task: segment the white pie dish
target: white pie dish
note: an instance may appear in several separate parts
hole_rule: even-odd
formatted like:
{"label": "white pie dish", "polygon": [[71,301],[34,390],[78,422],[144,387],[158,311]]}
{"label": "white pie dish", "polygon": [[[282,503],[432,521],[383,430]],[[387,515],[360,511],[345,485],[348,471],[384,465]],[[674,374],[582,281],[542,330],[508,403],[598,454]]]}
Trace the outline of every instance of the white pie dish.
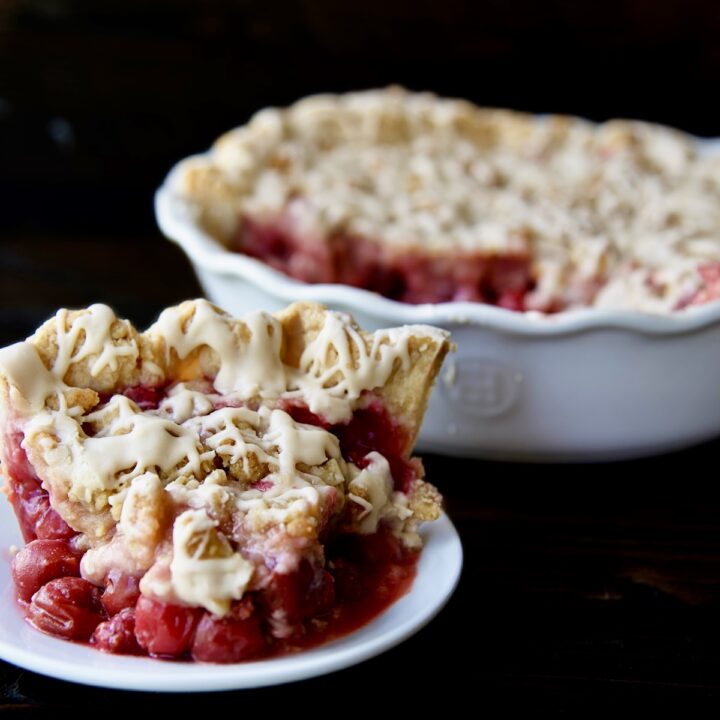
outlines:
{"label": "white pie dish", "polygon": [[[175,189],[178,169],[176,165],[155,196],[156,217],[162,232],[186,252],[209,299],[235,315],[257,308],[274,311],[295,300],[313,300],[354,315],[360,325],[372,329],[410,323],[432,324],[450,330],[458,350],[447,362],[431,400],[418,444],[421,449],[455,455],[517,460],[564,461],[607,460],[654,454],[700,443],[720,433],[720,302],[663,315],[623,310],[582,309],[551,315],[519,313],[477,303],[403,304],[361,289],[338,285],[310,285],[292,279],[253,258],[228,250],[202,227],[192,209]],[[703,152],[720,153],[720,141],[697,141]]]}

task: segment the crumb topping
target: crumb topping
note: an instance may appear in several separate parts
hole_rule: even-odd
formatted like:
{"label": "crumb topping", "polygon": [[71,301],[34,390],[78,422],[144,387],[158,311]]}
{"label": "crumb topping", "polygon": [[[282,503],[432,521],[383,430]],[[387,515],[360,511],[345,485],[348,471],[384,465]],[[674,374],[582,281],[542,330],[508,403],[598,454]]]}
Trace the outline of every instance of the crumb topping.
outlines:
{"label": "crumb topping", "polygon": [[419,250],[432,256],[473,252],[490,255],[527,254],[531,259],[538,286],[527,298],[528,309],[583,306],[634,308],[654,312],[672,311],[702,286],[698,265],[720,259],[720,187],[717,158],[700,156],[692,139],[680,132],[647,123],[616,120],[597,125],[578,119],[556,116],[541,118],[506,111],[478,108],[469,103],[395,89],[306,98],[287,109],[263,109],[248,124],[221,137],[207,156],[188,159],[178,177],[176,190],[194,205],[206,225],[224,241],[237,233],[239,218],[279,221],[297,235],[316,242],[341,234],[379,242],[388,258]]}

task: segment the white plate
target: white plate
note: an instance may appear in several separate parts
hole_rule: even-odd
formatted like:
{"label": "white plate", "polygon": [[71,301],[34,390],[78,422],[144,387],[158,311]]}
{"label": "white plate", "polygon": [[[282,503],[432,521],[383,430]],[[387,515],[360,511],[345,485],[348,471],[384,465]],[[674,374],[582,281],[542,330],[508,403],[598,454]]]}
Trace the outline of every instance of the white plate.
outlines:
{"label": "white plate", "polygon": [[6,499],[0,495],[0,658],[27,669],[56,678],[96,686],[132,690],[183,692],[231,690],[280,684],[332,672],[366,660],[398,644],[419,630],[439,612],[456,587],[462,567],[462,547],[456,530],[445,514],[438,522],[424,526],[422,533],[425,545],[411,591],[368,625],[350,635],[323,646],[288,657],[231,665],[217,665],[169,662],[137,657],[107,655],[89,647],[46,636],[27,625],[15,601],[9,563],[9,548],[13,543],[21,547],[22,541],[13,513]]}

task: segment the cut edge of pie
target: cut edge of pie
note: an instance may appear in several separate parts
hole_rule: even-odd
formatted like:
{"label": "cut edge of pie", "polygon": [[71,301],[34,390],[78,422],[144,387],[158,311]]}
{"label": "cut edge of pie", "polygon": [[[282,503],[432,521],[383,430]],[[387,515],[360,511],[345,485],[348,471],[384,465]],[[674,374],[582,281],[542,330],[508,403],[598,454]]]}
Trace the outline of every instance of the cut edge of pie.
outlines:
{"label": "cut edge of pie", "polygon": [[[76,311],[61,310],[25,342],[0,350],[0,415],[4,485],[28,543],[13,564],[19,598],[28,604],[29,621],[44,631],[75,639],[88,639],[85,629],[93,624],[93,643],[114,652],[138,651],[137,642],[149,654],[227,660],[217,649],[217,623],[252,625],[257,648],[260,630],[277,643],[332,606],[334,580],[327,574],[328,561],[342,569],[344,560],[326,558],[326,541],[352,537],[384,538],[405,552],[419,548],[418,523],[439,517],[441,497],[423,478],[422,465],[410,455],[436,374],[450,346],[446,332],[427,326],[408,326],[366,334],[348,316],[312,303],[297,303],[274,315],[256,311],[236,320],[206,301],[197,299],[169,309],[143,334],[102,304]],[[192,629],[181,652],[157,639],[164,633],[147,628],[148,619],[179,611]],[[50,610],[73,596],[86,621],[66,631],[48,623]]]}

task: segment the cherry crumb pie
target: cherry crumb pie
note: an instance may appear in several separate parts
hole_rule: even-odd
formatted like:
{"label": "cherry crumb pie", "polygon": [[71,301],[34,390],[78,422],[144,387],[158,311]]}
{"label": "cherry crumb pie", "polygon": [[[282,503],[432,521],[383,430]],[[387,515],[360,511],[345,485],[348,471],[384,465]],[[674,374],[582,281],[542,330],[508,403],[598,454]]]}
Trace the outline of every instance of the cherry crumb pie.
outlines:
{"label": "cherry crumb pie", "polygon": [[255,258],[292,277],[310,283],[339,283],[364,288],[406,303],[477,301],[515,310],[555,312],[577,307],[618,308],[666,313],[720,297],[720,155],[702,155],[694,139],[675,130],[647,123],[615,120],[598,125],[565,116],[536,117],[509,111],[479,108],[468,102],[393,89],[305,98],[289,108],[261,110],[248,124],[221,137],[207,154],[186,159],[174,174],[172,188],[206,230],[228,248]]}
{"label": "cherry crumb pie", "polygon": [[297,303],[274,315],[258,311],[236,320],[202,299],[165,310],[151,328],[142,334],[102,304],[77,311],[61,310],[28,340],[0,350],[0,413],[5,490],[27,542],[11,562],[17,595],[31,626],[51,635],[92,644],[105,652],[232,663],[294,651],[349,632],[369,620],[410,587],[421,543],[417,524],[439,518],[441,497],[423,478],[422,463],[410,455],[436,374],[449,347],[446,332],[422,325],[364,333],[347,316],[310,303]]}

